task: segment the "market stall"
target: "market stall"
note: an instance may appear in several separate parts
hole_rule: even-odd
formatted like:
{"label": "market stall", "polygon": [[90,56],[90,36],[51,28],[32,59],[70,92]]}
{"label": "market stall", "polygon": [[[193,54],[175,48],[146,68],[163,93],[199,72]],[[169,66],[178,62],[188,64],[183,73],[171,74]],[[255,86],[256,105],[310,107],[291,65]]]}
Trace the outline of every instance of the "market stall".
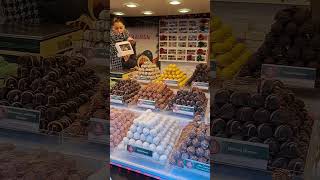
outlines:
{"label": "market stall", "polygon": [[[111,86],[110,93],[111,110],[110,115],[110,164],[157,179],[210,179],[210,149],[209,145],[210,139],[209,124],[210,105],[209,82],[209,19],[209,6],[207,10],[194,7],[194,1],[185,1],[179,6],[175,6],[166,1],[164,6],[162,1],[158,3],[138,2],[136,10],[118,2],[111,0],[111,13],[117,17],[122,13],[123,23],[129,35],[134,41],[131,45],[135,52],[136,64],[134,68],[116,70],[111,68],[111,75],[118,74]],[[190,8],[191,12],[182,13],[178,12],[181,7]],[[210,5],[208,1],[199,1],[201,5]],[[117,21],[112,28],[118,26]],[[150,8],[153,12],[147,12]],[[124,75],[118,75],[124,71]],[[163,4],[158,7],[157,3]],[[144,14],[139,13],[144,10]]]}

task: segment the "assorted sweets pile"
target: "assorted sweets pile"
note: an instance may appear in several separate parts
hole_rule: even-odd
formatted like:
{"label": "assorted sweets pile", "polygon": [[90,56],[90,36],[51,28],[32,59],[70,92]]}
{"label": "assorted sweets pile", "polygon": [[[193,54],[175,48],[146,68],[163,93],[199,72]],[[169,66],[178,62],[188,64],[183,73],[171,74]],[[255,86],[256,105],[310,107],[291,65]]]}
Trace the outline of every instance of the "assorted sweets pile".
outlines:
{"label": "assorted sweets pile", "polygon": [[311,12],[309,9],[300,7],[291,7],[278,11],[274,18],[275,22],[271,26],[270,32],[266,35],[263,43],[255,54],[241,71],[239,76],[244,77],[260,77],[261,67],[262,64],[272,64],[301,67],[320,68],[320,34],[315,29],[311,16]]}
{"label": "assorted sweets pile", "polygon": [[303,101],[295,96],[292,92],[285,88],[281,82],[268,80],[263,82],[257,93],[250,93],[242,91],[234,91],[227,89],[220,89],[214,96],[214,107],[211,113],[212,117],[211,127],[211,131],[214,136],[252,142],[268,144],[270,153],[269,167],[274,168],[279,168],[293,170],[299,172],[303,171],[308,149],[313,124],[313,120],[308,114]]}
{"label": "assorted sweets pile", "polygon": [[83,39],[80,44],[81,48],[105,48],[108,46],[110,33],[110,25],[109,14],[107,10],[104,10],[100,12],[99,16],[99,20],[95,21],[94,24],[93,29],[88,30],[84,31],[83,35]]}
{"label": "assorted sweets pile", "polygon": [[40,129],[51,132],[59,132],[71,125],[75,121],[71,115],[72,113],[76,113],[79,107],[89,101],[90,97],[94,95],[96,91],[94,89],[99,81],[99,77],[95,74],[94,70],[84,67],[86,60],[80,57],[58,56],[44,58],[32,56],[23,56],[18,59],[17,77],[8,77],[5,81],[4,87],[0,88],[0,105],[31,109],[37,110],[41,112]]}
{"label": "assorted sweets pile", "polygon": [[79,107],[78,112],[73,114],[72,115],[72,119],[75,119],[73,123],[67,128],[63,131],[64,135],[77,137],[80,136],[87,136],[88,134],[88,129],[90,121],[90,118],[95,118],[99,119],[108,120],[109,107],[108,94],[108,82],[109,81],[105,80],[99,83],[95,89],[96,93],[90,98],[90,102],[87,103]]}
{"label": "assorted sweets pile", "polygon": [[118,109],[112,108],[110,111],[110,146],[112,149],[116,147],[121,142],[124,137],[126,137],[128,131],[132,124],[134,119],[135,119],[136,115],[132,112],[128,110],[122,109]]}
{"label": "assorted sweets pile", "polygon": [[[175,149],[170,158],[170,164],[180,166],[178,167],[183,167],[186,165],[182,162],[187,159],[196,161],[210,165],[210,151],[209,147],[210,137],[210,126],[202,122],[200,122],[197,118],[186,126],[185,126],[176,145],[174,149]],[[192,165],[187,163],[186,166],[189,166]]]}
{"label": "assorted sweets pile", "polygon": [[207,64],[198,64],[196,67],[196,68],[193,74],[187,82],[187,85],[190,86],[192,85],[192,82],[201,82],[208,83],[209,81],[209,74],[210,70]]}
{"label": "assorted sweets pile", "polygon": [[62,154],[55,152],[49,152],[42,149],[37,149],[31,150],[27,152],[19,150],[12,144],[4,144],[3,142],[0,146],[0,165],[1,163],[0,172],[0,179],[16,179],[33,180],[37,179],[56,180],[60,179],[71,180],[84,180],[88,178],[93,172],[85,170],[80,170],[77,166],[77,162],[73,159]]}
{"label": "assorted sweets pile", "polygon": [[137,79],[140,80],[153,80],[157,79],[160,75],[160,69],[157,67],[158,66],[150,61],[146,61],[145,63],[141,65],[141,66],[138,70],[138,74]]}
{"label": "assorted sweets pile", "polygon": [[[0,56],[0,78],[4,78],[8,76],[16,76],[17,72],[17,64],[13,63],[10,63],[6,61]],[[0,86],[1,88],[1,84]]]}
{"label": "assorted sweets pile", "polygon": [[224,79],[230,79],[234,77],[240,70],[243,65],[246,64],[252,55],[250,51],[246,47],[243,43],[238,43],[235,37],[232,36],[232,30],[230,26],[223,24],[219,18],[215,16],[212,18],[211,27],[214,30],[211,32],[212,46],[211,45],[212,58],[217,62],[217,77],[220,77]]}
{"label": "assorted sweets pile", "polygon": [[156,81],[157,82],[163,82],[165,80],[175,80],[177,81],[179,86],[181,87],[184,86],[188,79],[186,73],[182,71],[174,64],[169,64],[163,71],[163,72],[160,76]]}
{"label": "assorted sweets pile", "polygon": [[147,110],[134,120],[126,137],[124,137],[122,142],[119,146],[120,149],[124,149],[128,145],[138,147],[149,150],[153,152],[152,157],[155,160],[160,162],[165,163],[170,155],[175,145],[176,140],[179,136],[180,130],[179,122],[177,120],[171,119],[152,112],[151,110]]}
{"label": "assorted sweets pile", "polygon": [[170,100],[173,98],[174,94],[173,92],[166,84],[162,83],[149,83],[149,84],[141,88],[138,94],[134,97],[133,102],[136,103],[140,100],[139,99],[155,101],[155,104],[156,108],[163,109],[165,109],[167,106]]}
{"label": "assorted sweets pile", "polygon": [[204,92],[197,88],[193,88],[190,90],[179,90],[174,98],[170,101],[169,106],[170,109],[173,109],[175,104],[180,105],[191,107],[195,108],[194,109],[194,114],[197,115],[204,115],[207,107],[207,101],[208,101]]}
{"label": "assorted sweets pile", "polygon": [[126,103],[131,103],[132,99],[137,95],[141,87],[139,83],[137,81],[133,80],[120,80],[112,87],[111,91],[111,95],[121,96],[123,98],[123,102]]}

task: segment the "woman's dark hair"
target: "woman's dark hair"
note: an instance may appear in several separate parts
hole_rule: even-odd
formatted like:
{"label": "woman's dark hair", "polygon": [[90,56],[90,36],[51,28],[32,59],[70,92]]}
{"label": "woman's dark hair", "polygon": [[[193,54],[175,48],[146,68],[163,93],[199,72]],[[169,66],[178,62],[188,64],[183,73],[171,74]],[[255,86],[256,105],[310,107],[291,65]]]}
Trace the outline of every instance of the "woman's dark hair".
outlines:
{"label": "woman's dark hair", "polygon": [[119,22],[123,24],[125,24],[124,20],[122,19],[124,18],[118,17],[114,17],[112,21],[112,25],[116,24],[114,23],[119,23]]}

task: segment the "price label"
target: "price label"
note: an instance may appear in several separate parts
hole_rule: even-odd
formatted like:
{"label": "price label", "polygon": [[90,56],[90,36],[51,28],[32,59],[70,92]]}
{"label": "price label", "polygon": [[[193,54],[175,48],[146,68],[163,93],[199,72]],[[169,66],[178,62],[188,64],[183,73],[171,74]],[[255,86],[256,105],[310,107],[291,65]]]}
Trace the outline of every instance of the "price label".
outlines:
{"label": "price label", "polygon": [[188,159],[184,159],[183,162],[185,167],[189,169],[195,169],[200,171],[204,171],[205,172],[210,173],[210,164],[207,164],[192,160]]}
{"label": "price label", "polygon": [[28,109],[12,107],[4,106],[0,106],[0,127],[6,128],[9,129],[16,129],[24,131],[33,132],[39,132],[40,115],[40,111],[37,111]]}
{"label": "price label", "polygon": [[314,68],[297,67],[289,66],[278,65],[268,64],[264,64],[262,65],[261,74],[261,78],[268,79],[272,79],[279,80],[286,84],[286,85],[305,88],[305,87],[309,88],[313,88],[315,87],[316,75],[316,69]]}
{"label": "price label", "polygon": [[209,83],[201,82],[193,82],[192,85],[192,87],[194,87],[204,90],[208,90],[209,88]]}
{"label": "price label", "polygon": [[173,112],[180,114],[192,116],[194,116],[194,107],[181,105],[175,104],[173,106]]}
{"label": "price label", "polygon": [[118,104],[123,104],[123,96],[111,95],[110,98],[110,102]]}
{"label": "price label", "polygon": [[179,82],[177,80],[173,80],[167,79],[168,80],[164,80],[165,84],[169,86],[179,87],[177,86],[179,86]]}
{"label": "price label", "polygon": [[151,100],[139,99],[137,105],[139,106],[137,107],[152,109],[156,109],[155,104],[156,106],[156,102]]}
{"label": "price label", "polygon": [[266,170],[268,162],[269,156],[269,146],[265,144],[255,143],[236,140],[223,138],[214,137],[213,142],[213,154],[211,158],[216,162],[227,164],[232,164],[237,166],[241,166],[250,168]]}
{"label": "price label", "polygon": [[133,152],[139,154],[150,157],[152,157],[153,152],[149,150],[142,148],[130,145],[127,145],[127,151],[131,153]]}
{"label": "price label", "polygon": [[91,118],[89,123],[88,138],[89,141],[92,142],[103,144],[109,144],[109,129],[110,125],[107,120],[103,119],[93,118]]}
{"label": "price label", "polygon": [[151,80],[143,77],[140,77],[140,78],[136,80],[140,83],[145,83],[146,84],[151,82]]}

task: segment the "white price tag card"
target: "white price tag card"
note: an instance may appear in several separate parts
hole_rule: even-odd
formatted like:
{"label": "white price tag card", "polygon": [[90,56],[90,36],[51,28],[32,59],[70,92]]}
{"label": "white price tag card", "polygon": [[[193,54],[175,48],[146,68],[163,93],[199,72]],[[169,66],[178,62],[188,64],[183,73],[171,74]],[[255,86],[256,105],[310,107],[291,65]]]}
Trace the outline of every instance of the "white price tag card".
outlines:
{"label": "white price tag card", "polygon": [[110,102],[113,103],[119,104],[123,104],[123,96],[111,95],[110,98]]}
{"label": "white price tag card", "polygon": [[137,105],[139,106],[137,107],[152,109],[156,109],[155,104],[156,106],[156,102],[151,100],[139,99]]}
{"label": "white price tag card", "polygon": [[179,86],[179,82],[177,80],[173,80],[167,79],[163,81],[165,82],[165,84],[169,86],[178,87]]}
{"label": "white price tag card", "polygon": [[266,79],[273,79],[282,81],[284,83],[289,86],[299,87],[306,88],[315,88],[316,74],[316,69],[314,68],[298,67],[288,66],[278,65],[268,64],[264,64],[262,65],[261,74],[261,78]]}
{"label": "white price tag card", "polygon": [[194,107],[181,105],[175,104],[174,104],[172,109],[173,111],[174,112],[180,114],[192,116],[194,116],[195,112],[194,114]]}
{"label": "white price tag card", "polygon": [[28,109],[20,108],[5,106],[0,106],[0,127],[1,127],[9,129],[14,129],[31,132],[39,132],[40,115],[40,111],[37,111]]}
{"label": "white price tag card", "polygon": [[204,90],[209,90],[209,83],[201,82],[192,82],[192,87],[194,87]]}

